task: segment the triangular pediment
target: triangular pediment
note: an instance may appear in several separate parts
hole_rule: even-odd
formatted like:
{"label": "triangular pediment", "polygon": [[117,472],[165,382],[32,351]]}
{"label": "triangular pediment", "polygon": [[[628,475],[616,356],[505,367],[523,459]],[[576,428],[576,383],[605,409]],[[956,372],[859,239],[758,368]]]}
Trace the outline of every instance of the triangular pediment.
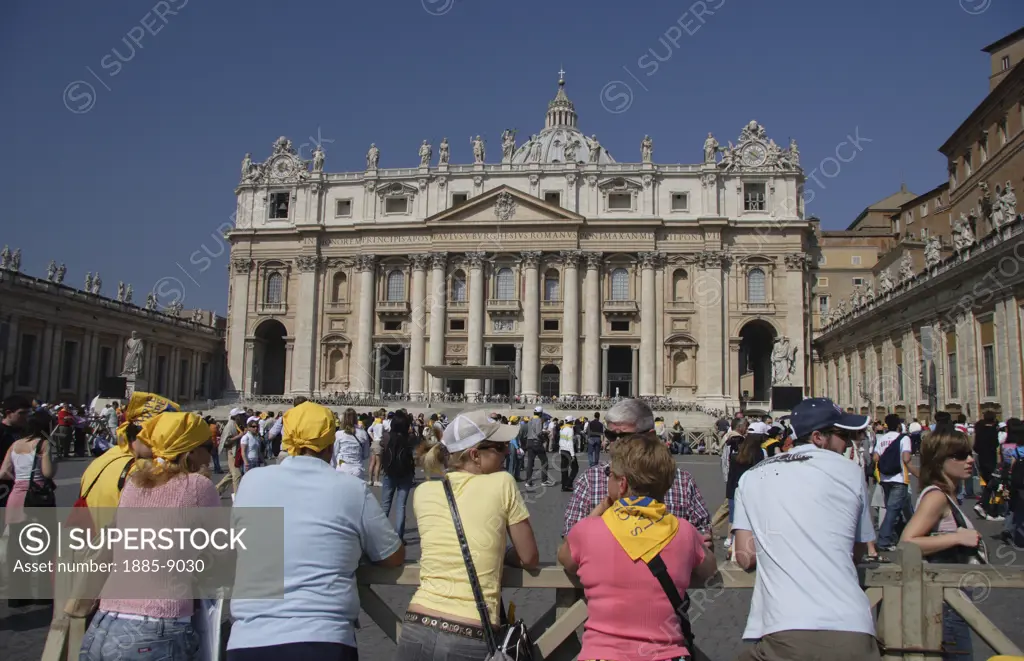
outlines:
{"label": "triangular pediment", "polygon": [[468,200],[457,207],[445,210],[426,219],[427,225],[468,224],[484,223],[492,225],[496,222],[512,224],[522,223],[527,224],[539,222],[560,222],[583,223],[584,217],[566,209],[545,202],[520,190],[505,184]]}

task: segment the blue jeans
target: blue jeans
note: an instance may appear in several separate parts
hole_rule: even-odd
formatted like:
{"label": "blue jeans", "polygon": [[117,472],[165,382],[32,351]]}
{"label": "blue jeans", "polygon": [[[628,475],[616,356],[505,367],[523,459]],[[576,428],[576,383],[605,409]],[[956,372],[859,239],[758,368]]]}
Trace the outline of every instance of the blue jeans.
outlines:
{"label": "blue jeans", "polygon": [[397,661],[478,661],[488,656],[488,646],[483,640],[471,639],[430,628],[414,623],[405,622],[402,626],[397,649],[393,658]]}
{"label": "blue jeans", "polygon": [[879,529],[878,542],[880,547],[894,546],[898,540],[898,534],[897,527],[899,526],[901,517],[904,525],[909,521],[913,514],[908,485],[900,483],[881,482],[885,499],[886,515]]}
{"label": "blue jeans", "polygon": [[[943,631],[941,648],[943,652],[942,659],[946,661],[969,659],[973,658],[971,631],[969,626],[959,614],[945,603],[943,609]],[[970,598],[970,594],[965,591],[964,595]]]}
{"label": "blue jeans", "polygon": [[220,460],[220,451],[215,451],[211,453],[214,470],[217,473],[221,473],[222,471]]}
{"label": "blue jeans", "polygon": [[146,661],[156,659],[163,661],[192,661],[199,658],[200,646],[200,636],[191,623],[165,619],[153,618],[144,621],[117,618],[117,614],[98,611],[84,637],[78,661]]}
{"label": "blue jeans", "polygon": [[404,541],[406,513],[407,502],[414,483],[413,476],[397,479],[384,474],[382,482],[382,507],[385,517],[389,517],[393,499],[397,490],[398,499],[396,505],[396,531],[399,537]]}
{"label": "blue jeans", "polygon": [[516,481],[520,481],[520,475],[522,464],[522,460],[518,453],[515,449],[510,449],[505,461],[505,470],[513,476]]}
{"label": "blue jeans", "polygon": [[591,437],[588,441],[587,452],[589,465],[594,466],[600,464],[601,437]]}

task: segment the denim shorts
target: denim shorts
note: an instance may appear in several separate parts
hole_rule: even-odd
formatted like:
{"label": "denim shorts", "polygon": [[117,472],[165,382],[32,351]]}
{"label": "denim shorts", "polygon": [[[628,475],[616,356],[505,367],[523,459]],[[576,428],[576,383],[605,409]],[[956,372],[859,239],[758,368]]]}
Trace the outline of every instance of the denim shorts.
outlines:
{"label": "denim shorts", "polygon": [[157,618],[133,619],[118,617],[117,613],[98,611],[84,637],[78,661],[193,661],[199,658],[201,644],[200,637],[190,621]]}

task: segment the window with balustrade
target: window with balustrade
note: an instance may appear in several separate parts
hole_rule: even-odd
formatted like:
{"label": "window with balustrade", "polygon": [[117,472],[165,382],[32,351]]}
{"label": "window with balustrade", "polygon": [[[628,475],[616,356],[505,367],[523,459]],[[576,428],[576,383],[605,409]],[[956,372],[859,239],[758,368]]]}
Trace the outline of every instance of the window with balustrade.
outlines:
{"label": "window with balustrade", "polygon": [[747,272],[747,302],[754,304],[762,304],[767,302],[766,285],[766,275],[764,270],[760,268],[754,268]]}
{"label": "window with balustrade", "polygon": [[495,298],[499,300],[514,300],[514,294],[515,290],[514,283],[514,275],[511,269],[506,267],[498,270],[495,277]]}
{"label": "window with balustrade", "polygon": [[627,270],[623,268],[617,268],[612,271],[611,276],[611,300],[618,301],[622,301],[629,300],[629,278]]}
{"label": "window with balustrade", "polygon": [[467,290],[466,277],[464,272],[460,270],[453,273],[451,280],[451,293],[450,300],[453,302],[465,302],[467,299]]}
{"label": "window with balustrade", "polygon": [[687,301],[689,298],[689,285],[688,274],[685,269],[676,269],[673,274],[673,300],[679,302]]}
{"label": "window with balustrade", "polygon": [[405,275],[399,270],[393,270],[388,274],[386,284],[386,301],[405,301]]}
{"label": "window with balustrade", "polygon": [[550,269],[545,273],[544,280],[544,301],[559,301],[559,272],[555,269]]}
{"label": "window with balustrade", "polygon": [[279,305],[283,303],[284,278],[282,274],[275,272],[269,274],[266,283],[264,302],[269,305]]}

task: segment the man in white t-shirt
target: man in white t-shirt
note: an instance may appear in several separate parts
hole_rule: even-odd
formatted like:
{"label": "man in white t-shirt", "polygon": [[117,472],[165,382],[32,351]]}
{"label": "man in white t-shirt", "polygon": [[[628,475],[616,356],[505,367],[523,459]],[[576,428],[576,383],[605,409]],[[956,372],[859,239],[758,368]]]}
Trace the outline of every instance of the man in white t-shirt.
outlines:
{"label": "man in white t-shirt", "polygon": [[[900,417],[894,413],[885,417],[887,432],[878,436],[873,453],[874,460],[883,492],[885,505],[885,516],[879,528],[879,551],[894,551],[903,526],[908,522],[913,514],[913,509],[910,492],[910,475],[918,475],[917,469],[911,465],[912,449],[912,441],[909,435],[903,432]],[[899,469],[896,473],[886,474],[879,462],[881,457],[892,444],[899,441]]]}
{"label": "man in white t-shirt", "polygon": [[804,661],[827,658],[831,661],[880,660],[870,602],[859,584],[854,558],[862,556],[867,542],[875,540],[862,469],[841,455],[853,431],[866,428],[867,417],[845,413],[828,398],[803,399],[793,410],[790,421],[797,439],[791,451],[763,460],[743,474],[735,494],[733,528],[737,563],[746,570],[758,569],[744,639],[757,642],[737,658],[742,661]]}

